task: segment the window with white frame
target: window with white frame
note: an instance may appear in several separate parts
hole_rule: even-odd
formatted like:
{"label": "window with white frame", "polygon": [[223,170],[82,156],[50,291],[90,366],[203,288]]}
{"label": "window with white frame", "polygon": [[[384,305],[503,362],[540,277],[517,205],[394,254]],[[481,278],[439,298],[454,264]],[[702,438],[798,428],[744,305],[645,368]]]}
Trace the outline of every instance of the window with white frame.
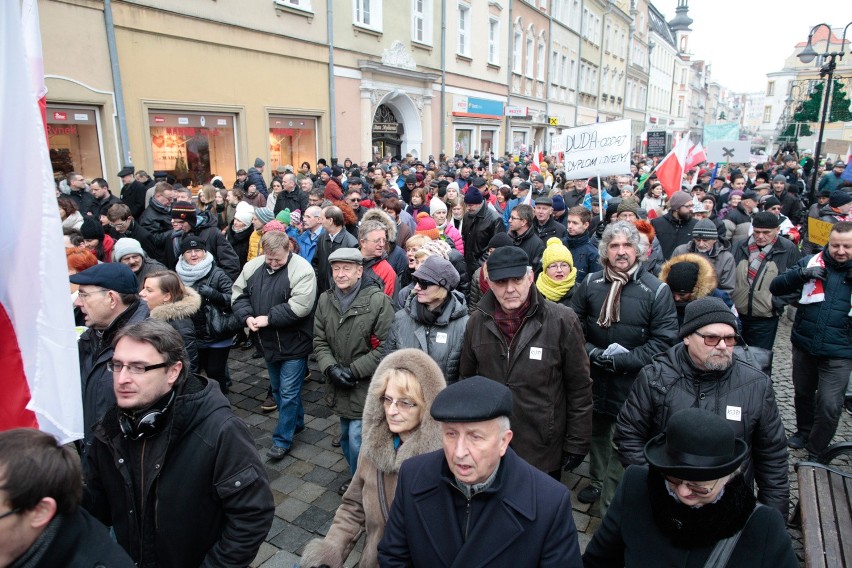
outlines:
{"label": "window with white frame", "polygon": [[470,5],[459,2],[458,5],[458,40],[457,53],[463,56],[470,57],[471,45],[471,34]]}
{"label": "window with white frame", "polygon": [[628,45],[626,33],[623,29],[621,35],[621,44],[620,55],[622,59],[626,58],[627,52],[627,45]]}
{"label": "window with white frame", "polygon": [[412,0],[412,41],[427,45],[432,45],[433,41],[432,35],[432,10],[433,0]]}
{"label": "window with white frame", "polygon": [[605,33],[604,38],[604,49],[606,53],[610,52],[611,33],[611,29],[610,24],[607,24]]}
{"label": "window with white frame", "polygon": [[560,84],[563,88],[567,88],[570,84],[571,78],[570,80],[568,61],[568,56],[564,54],[561,57],[561,65],[559,66],[562,70],[561,82]]}
{"label": "window with white frame", "polygon": [[554,50],[551,54],[550,65],[550,80],[553,85],[559,85],[559,70],[557,66],[558,58],[558,51]]}
{"label": "window with white frame", "polygon": [[516,29],[513,36],[513,51],[512,55],[513,67],[513,72],[517,74],[522,74],[522,46],[523,40],[521,31]]}
{"label": "window with white frame", "polygon": [[546,60],[545,49],[545,44],[543,39],[539,39],[539,42],[537,46],[537,70],[536,79],[539,81],[545,81],[545,64]]}
{"label": "window with white frame", "polygon": [[488,59],[488,63],[495,65],[499,65],[500,55],[500,22],[498,18],[491,17],[489,20],[489,30]]}
{"label": "window with white frame", "polygon": [[530,36],[526,38],[525,55],[526,58],[525,63],[525,74],[529,79],[533,78],[534,50],[534,38]]}
{"label": "window with white frame", "polygon": [[353,0],[353,18],[356,25],[377,31],[382,31],[382,0]]}
{"label": "window with white frame", "polygon": [[569,25],[576,30],[581,29],[581,0],[573,0],[571,5],[571,9],[569,17]]}
{"label": "window with white frame", "polygon": [[577,81],[576,68],[577,64],[576,60],[573,56],[570,62],[569,87],[573,89],[577,89]]}
{"label": "window with white frame", "polygon": [[312,12],[311,0],[275,0],[275,3],[281,6],[284,6],[307,12]]}

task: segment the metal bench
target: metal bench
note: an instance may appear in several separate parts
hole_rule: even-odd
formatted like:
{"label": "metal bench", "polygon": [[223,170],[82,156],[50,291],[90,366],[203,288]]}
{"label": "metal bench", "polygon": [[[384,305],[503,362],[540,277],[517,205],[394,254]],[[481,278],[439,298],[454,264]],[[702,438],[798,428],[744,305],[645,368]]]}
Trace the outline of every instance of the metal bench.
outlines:
{"label": "metal bench", "polygon": [[807,567],[819,567],[832,568],[852,565],[852,473],[847,473],[829,465],[833,459],[842,454],[852,454],[852,442],[843,442],[830,447],[818,457],[818,461],[809,461],[799,462],[795,467],[798,476],[799,494],[799,504],[794,520],[800,518],[804,542],[805,563]]}

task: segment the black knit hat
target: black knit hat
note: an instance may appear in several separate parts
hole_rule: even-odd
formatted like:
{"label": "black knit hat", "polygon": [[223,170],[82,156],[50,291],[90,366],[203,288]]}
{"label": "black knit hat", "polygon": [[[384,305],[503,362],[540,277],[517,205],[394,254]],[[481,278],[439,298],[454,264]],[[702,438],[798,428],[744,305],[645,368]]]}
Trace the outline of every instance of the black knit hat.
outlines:
{"label": "black knit hat", "polygon": [[188,222],[191,226],[195,226],[197,220],[195,207],[191,202],[179,201],[172,204],[171,213],[171,219],[177,219]]}
{"label": "black knit hat", "polygon": [[690,261],[675,262],[671,267],[665,281],[674,293],[690,293],[694,290],[698,280],[699,268],[698,264]]}
{"label": "black knit hat", "polygon": [[707,296],[688,303],[685,308],[684,313],[684,319],[679,334],[681,338],[688,336],[704,326],[719,323],[726,324],[732,327],[735,332],[738,328],[737,318],[723,300],[719,298],[711,296]]}
{"label": "black knit hat", "polygon": [[829,206],[834,207],[840,207],[852,201],[852,195],[842,190],[835,190],[830,196],[829,202]]}
{"label": "black knit hat", "polygon": [[105,233],[102,225],[100,221],[94,217],[88,217],[87,215],[84,219],[80,229],[81,234],[84,239],[97,239],[103,242],[105,235]]}
{"label": "black knit hat", "polygon": [[465,193],[464,200],[465,204],[471,205],[472,204],[480,204],[484,202],[484,198],[480,190],[476,187],[473,186],[468,188],[467,192]]}
{"label": "black knit hat", "polygon": [[505,232],[500,232],[495,234],[489,241],[486,248],[488,249],[495,248],[495,249],[508,246],[514,246],[513,240],[509,234]]}
{"label": "black knit hat", "polygon": [[665,431],[652,438],[645,446],[644,451],[645,457],[650,466],[660,470],[663,474],[690,481],[709,481],[719,479],[735,471],[744,460],[749,451],[745,441],[737,437],[734,431],[725,419],[711,411],[700,408],[688,408],[673,414],[666,425]]}
{"label": "black knit hat", "polygon": [[780,223],[780,218],[772,212],[762,211],[753,215],[752,220],[752,224],[753,228],[772,229],[779,227]]}
{"label": "black knit hat", "polygon": [[192,235],[188,235],[181,240],[180,245],[180,254],[182,255],[186,252],[193,249],[202,250],[206,250],[206,244],[204,240],[196,236]]}

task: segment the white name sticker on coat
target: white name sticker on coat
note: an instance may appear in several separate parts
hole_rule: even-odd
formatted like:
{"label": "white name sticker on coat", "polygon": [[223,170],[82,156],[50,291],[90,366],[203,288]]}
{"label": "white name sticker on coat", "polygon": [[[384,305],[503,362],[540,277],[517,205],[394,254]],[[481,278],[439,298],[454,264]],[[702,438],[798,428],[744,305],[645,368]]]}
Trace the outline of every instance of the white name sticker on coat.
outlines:
{"label": "white name sticker on coat", "polygon": [[535,360],[542,360],[543,350],[542,348],[536,347],[531,347],[530,350],[530,356],[529,354],[530,359]]}
{"label": "white name sticker on coat", "polygon": [[448,334],[444,332],[438,332],[436,335],[436,342],[442,344],[446,344],[448,340]]}
{"label": "white name sticker on coat", "polygon": [[741,421],[741,416],[742,412],[740,407],[732,406],[726,406],[726,419],[736,421]]}

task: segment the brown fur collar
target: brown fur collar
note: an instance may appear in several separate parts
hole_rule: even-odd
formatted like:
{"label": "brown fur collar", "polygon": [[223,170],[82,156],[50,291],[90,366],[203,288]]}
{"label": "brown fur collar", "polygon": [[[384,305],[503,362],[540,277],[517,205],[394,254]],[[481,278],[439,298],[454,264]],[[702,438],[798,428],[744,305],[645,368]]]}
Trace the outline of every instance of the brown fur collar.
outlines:
{"label": "brown fur collar", "polygon": [[378,398],[384,393],[378,391],[375,384],[371,383],[365,404],[363,415],[361,452],[375,464],[378,470],[385,472],[397,472],[405,459],[441,448],[441,437],[440,426],[432,418],[429,412],[432,403],[437,395],[446,385],[443,375],[436,363],[425,353],[417,349],[403,349],[386,356],[376,370],[373,377],[379,377],[393,369],[400,369],[409,371],[419,380],[426,403],[422,411],[420,427],[395,452],[393,446],[393,435],[388,428],[383,406]]}
{"label": "brown fur collar", "polygon": [[361,223],[365,223],[368,221],[373,220],[382,222],[387,228],[387,240],[390,242],[395,242],[397,234],[397,228],[396,224],[390,216],[379,208],[375,207],[367,210],[362,218]]}
{"label": "brown fur collar", "polygon": [[174,321],[186,318],[190,318],[200,309],[201,303],[201,297],[195,290],[190,287],[185,287],[186,291],[184,298],[176,302],[171,302],[163,304],[151,310],[150,313],[151,318],[164,321]]}
{"label": "brown fur collar", "polygon": [[692,301],[709,295],[717,286],[717,277],[714,269],[712,265],[703,255],[696,253],[686,253],[673,257],[662,265],[659,276],[660,280],[666,282],[670,271],[673,265],[681,262],[691,262],[697,264],[699,269],[697,282],[693,290],[693,294]]}

